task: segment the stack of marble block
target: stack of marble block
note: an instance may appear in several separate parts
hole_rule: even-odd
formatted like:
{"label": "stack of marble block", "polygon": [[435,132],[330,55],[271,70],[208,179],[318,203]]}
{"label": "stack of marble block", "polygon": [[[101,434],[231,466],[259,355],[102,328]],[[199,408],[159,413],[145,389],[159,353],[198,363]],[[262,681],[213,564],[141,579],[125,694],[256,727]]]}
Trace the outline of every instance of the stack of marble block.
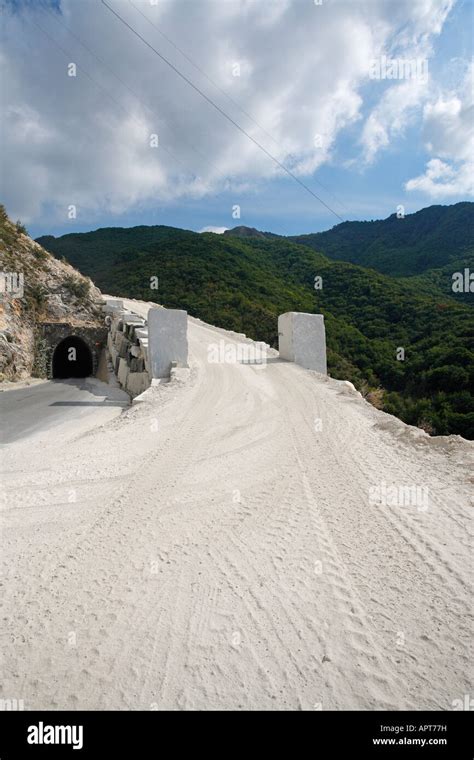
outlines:
{"label": "stack of marble block", "polygon": [[113,369],[123,389],[127,391],[133,398],[141,393],[149,387],[151,381],[148,351],[148,330],[145,319],[124,308],[122,301],[108,299],[103,310],[109,318],[109,328],[107,346]]}

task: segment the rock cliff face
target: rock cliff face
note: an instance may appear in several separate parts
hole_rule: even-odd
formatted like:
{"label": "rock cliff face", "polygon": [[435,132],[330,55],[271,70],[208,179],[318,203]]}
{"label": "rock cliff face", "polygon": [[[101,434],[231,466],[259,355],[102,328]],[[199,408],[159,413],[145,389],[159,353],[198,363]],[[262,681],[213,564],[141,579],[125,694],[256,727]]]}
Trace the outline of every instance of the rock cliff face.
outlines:
{"label": "rock cliff face", "polygon": [[21,225],[12,223],[5,211],[4,207],[0,205],[0,381],[7,380],[13,381],[24,379],[32,375],[42,376],[44,372],[38,359],[40,351],[40,327],[42,322],[65,322],[75,326],[99,326],[103,324],[103,316],[100,309],[102,302],[100,291],[95,287],[90,279],[83,276],[67,263],[58,260],[29,237]]}

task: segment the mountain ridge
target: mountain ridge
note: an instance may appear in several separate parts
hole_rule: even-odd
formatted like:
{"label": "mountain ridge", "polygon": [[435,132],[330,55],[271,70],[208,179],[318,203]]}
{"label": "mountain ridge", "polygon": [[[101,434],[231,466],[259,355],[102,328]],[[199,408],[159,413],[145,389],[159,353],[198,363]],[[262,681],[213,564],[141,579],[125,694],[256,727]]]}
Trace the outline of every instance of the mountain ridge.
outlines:
{"label": "mountain ridge", "polygon": [[[466,201],[449,206],[433,205],[398,219],[395,213],[383,220],[359,221],[345,221],[325,231],[280,237],[312,248],[332,259],[346,261],[373,269],[382,273],[400,277],[420,275],[434,269],[442,268],[451,263],[474,265],[474,203]],[[230,236],[249,237],[274,236],[273,233],[262,232],[253,228],[241,226],[227,230],[224,234]],[[434,238],[445,247],[442,251],[434,251]]]}

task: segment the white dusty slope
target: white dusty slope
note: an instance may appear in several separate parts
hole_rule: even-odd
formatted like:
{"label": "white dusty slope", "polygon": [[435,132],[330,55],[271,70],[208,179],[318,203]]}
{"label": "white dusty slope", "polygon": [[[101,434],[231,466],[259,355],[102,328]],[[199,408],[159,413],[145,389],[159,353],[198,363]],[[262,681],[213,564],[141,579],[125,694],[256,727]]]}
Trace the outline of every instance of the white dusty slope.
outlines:
{"label": "white dusty slope", "polygon": [[[152,391],[151,399],[98,428],[13,444],[3,454],[7,501],[3,513],[3,698],[24,699],[25,708],[154,709],[274,708],[279,709],[384,708],[449,709],[470,692],[468,649],[470,625],[470,540],[468,467],[473,445],[454,437],[435,440],[372,408],[349,388],[288,363],[272,361],[263,369],[252,366],[207,363],[208,344],[233,336],[190,319],[189,332],[192,370],[188,384],[172,383]],[[429,487],[428,510],[370,504],[369,487],[385,484]],[[133,304],[145,313],[147,305]]]}

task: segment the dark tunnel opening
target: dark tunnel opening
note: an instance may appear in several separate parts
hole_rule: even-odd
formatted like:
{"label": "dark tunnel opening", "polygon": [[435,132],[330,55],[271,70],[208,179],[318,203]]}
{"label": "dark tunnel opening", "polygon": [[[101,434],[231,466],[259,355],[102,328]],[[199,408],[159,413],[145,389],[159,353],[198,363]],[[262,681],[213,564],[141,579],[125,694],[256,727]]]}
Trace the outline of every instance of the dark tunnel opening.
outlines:
{"label": "dark tunnel opening", "polygon": [[93,364],[91,351],[85,342],[80,338],[76,336],[69,336],[61,341],[54,350],[53,359],[52,376],[57,379],[87,377],[91,375],[93,371]]}

